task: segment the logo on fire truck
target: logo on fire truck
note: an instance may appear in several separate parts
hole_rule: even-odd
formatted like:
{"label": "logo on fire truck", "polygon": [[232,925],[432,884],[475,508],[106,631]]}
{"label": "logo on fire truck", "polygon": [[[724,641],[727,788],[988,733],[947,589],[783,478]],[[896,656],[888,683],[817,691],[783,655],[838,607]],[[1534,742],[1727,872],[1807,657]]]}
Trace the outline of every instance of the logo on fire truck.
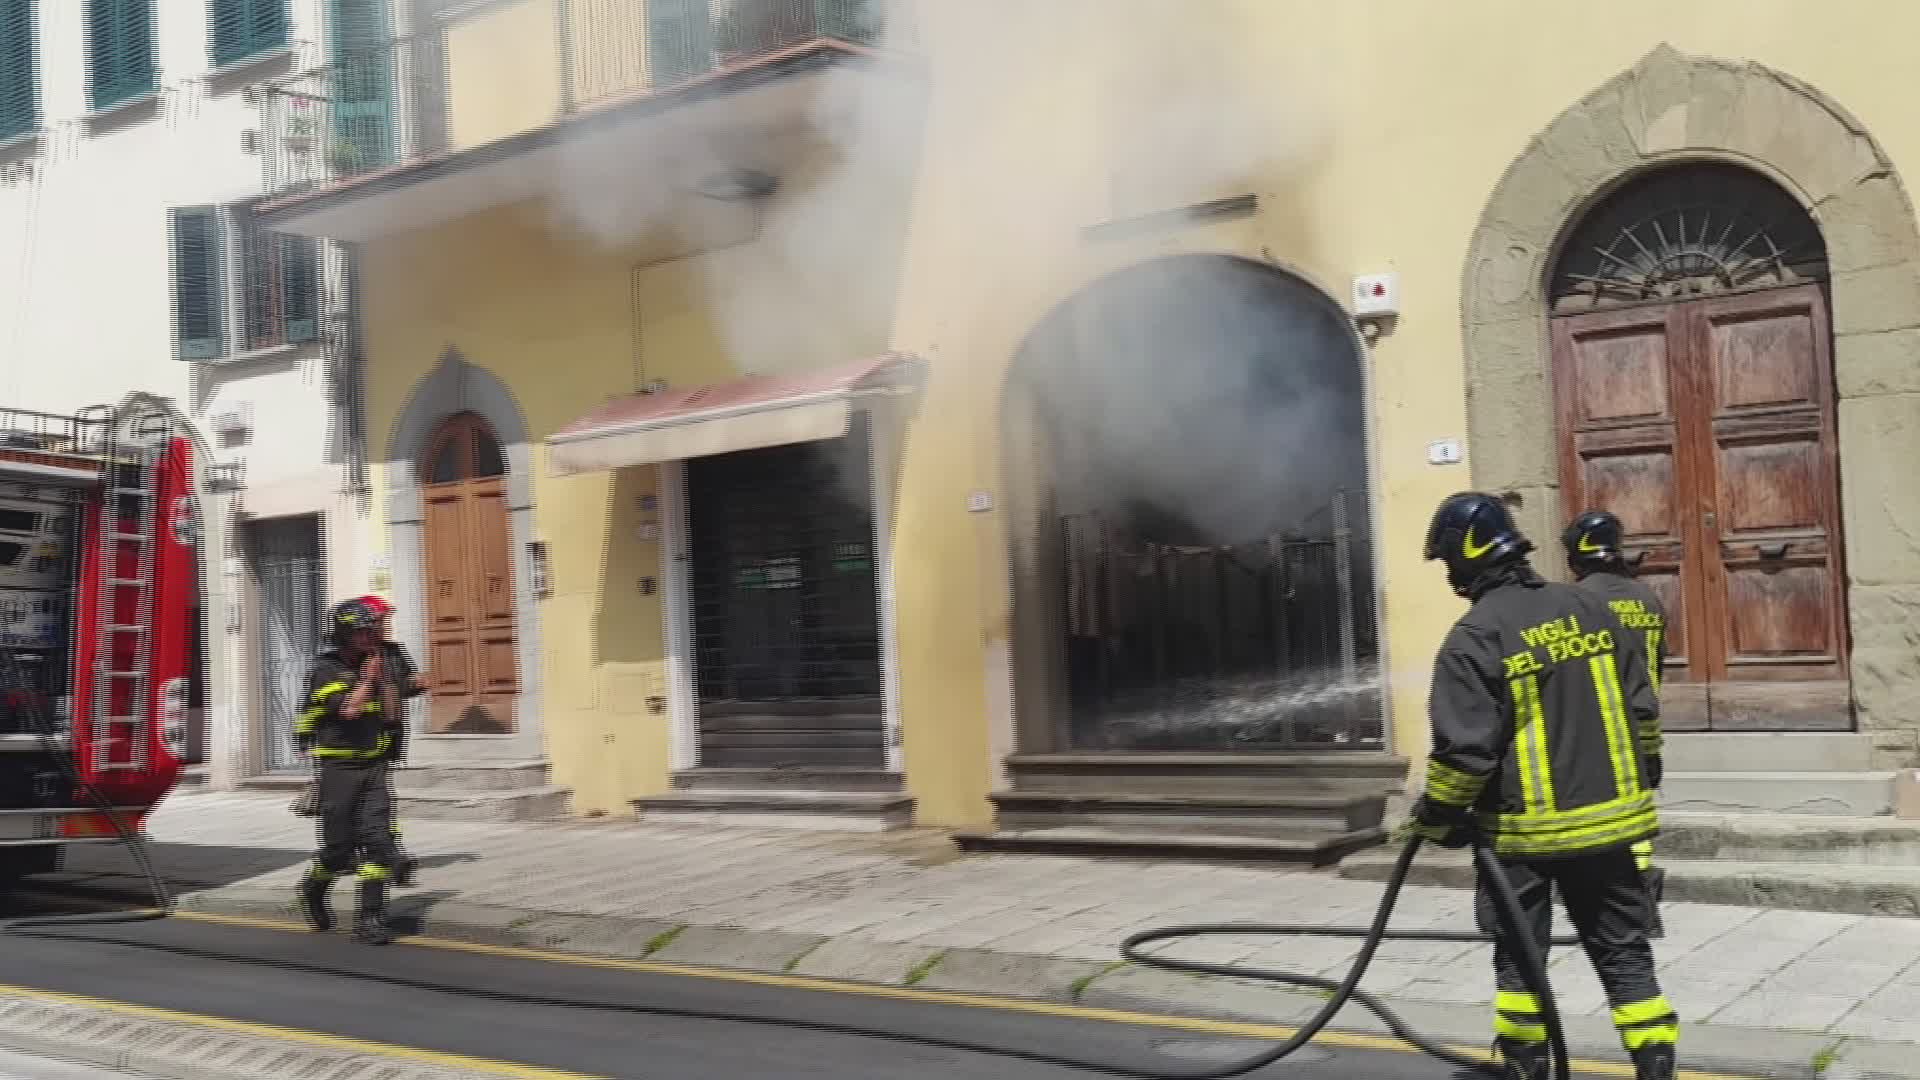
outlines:
{"label": "logo on fire truck", "polygon": [[195,543],[197,531],[190,495],[183,494],[177,497],[173,505],[170,520],[171,531],[174,542],[183,546],[191,546]]}

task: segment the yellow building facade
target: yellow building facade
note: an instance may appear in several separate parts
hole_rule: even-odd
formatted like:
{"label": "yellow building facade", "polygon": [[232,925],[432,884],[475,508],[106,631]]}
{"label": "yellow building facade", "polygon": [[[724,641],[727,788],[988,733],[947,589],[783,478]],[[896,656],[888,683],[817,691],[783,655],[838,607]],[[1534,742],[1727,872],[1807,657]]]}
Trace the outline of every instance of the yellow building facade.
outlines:
{"label": "yellow building facade", "polygon": [[[778,814],[783,803],[738,792],[811,793],[822,821],[959,827],[981,838],[1126,845],[1190,812],[1244,837],[1307,815],[1333,848],[1365,839],[1425,748],[1427,668],[1462,606],[1420,550],[1430,510],[1469,487],[1506,494],[1556,576],[1560,524],[1589,505],[1618,509],[1690,634],[1668,671],[1671,724],[1691,761],[1742,749],[1761,771],[1804,772],[1812,754],[1852,782],[1914,762],[1915,725],[1896,704],[1920,679],[1904,614],[1920,601],[1920,501],[1900,471],[1920,450],[1920,244],[1901,177],[1920,152],[1898,12],[1880,4],[1624,3],[1541,18],[1538,4],[1332,5],[1273,0],[1026,4],[921,0],[876,31],[852,5],[516,0],[405,28],[444,55],[444,78],[396,105],[444,113],[443,144],[270,203],[275,226],[357,244],[367,419],[386,560],[376,582],[439,684],[415,753],[427,764],[544,760],[577,814]],[[754,568],[706,566],[723,516],[737,538],[805,519],[832,547],[816,576],[792,540],[756,541]],[[859,457],[751,477],[722,463],[857,437]],[[1354,318],[1356,277],[1391,274],[1399,295],[1391,317]],[[1138,691],[1162,694],[1124,735],[1088,711]],[[708,654],[763,708],[714,709]],[[1182,499],[1182,525],[1113,527],[1114,517]],[[1221,671],[1250,681],[1188,700],[1166,686]],[[1182,728],[1186,700],[1243,718]],[[872,520],[864,543],[834,512],[856,503]],[[785,760],[774,732],[798,728],[812,740]],[[720,746],[738,776],[701,780]],[[1152,574],[1159,601],[1115,580]],[[839,786],[834,770],[891,775]]]}

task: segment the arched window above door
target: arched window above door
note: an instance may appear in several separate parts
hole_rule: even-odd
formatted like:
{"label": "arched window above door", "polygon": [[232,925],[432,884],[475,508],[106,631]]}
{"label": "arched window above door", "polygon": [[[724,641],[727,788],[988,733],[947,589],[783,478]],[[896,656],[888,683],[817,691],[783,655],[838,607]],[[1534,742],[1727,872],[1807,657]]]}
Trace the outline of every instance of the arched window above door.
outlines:
{"label": "arched window above door", "polygon": [[472,413],[461,413],[446,419],[430,442],[424,472],[426,484],[433,485],[505,476],[507,470],[503,451],[497,438],[483,419]]}
{"label": "arched window above door", "polygon": [[1622,185],[1585,215],[1563,244],[1551,278],[1552,310],[1560,314],[1638,303],[1751,291],[1826,280],[1828,255],[1816,222],[1787,191],[1755,171],[1723,163],[1691,163],[1652,170]]}

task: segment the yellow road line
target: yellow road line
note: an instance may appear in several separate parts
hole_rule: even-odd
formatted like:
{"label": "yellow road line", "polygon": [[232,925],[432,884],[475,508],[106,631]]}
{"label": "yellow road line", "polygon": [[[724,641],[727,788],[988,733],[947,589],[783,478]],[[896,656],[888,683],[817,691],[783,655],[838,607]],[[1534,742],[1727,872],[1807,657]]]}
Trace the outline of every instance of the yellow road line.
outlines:
{"label": "yellow road line", "polygon": [[338,1051],[411,1061],[484,1073],[517,1080],[604,1080],[588,1075],[445,1052],[393,1045],[269,1024],[234,1020],[81,995],[0,983],[0,994],[104,1010],[152,1021],[180,1024],[269,1039],[298,1042]]}
{"label": "yellow road line", "polygon": [[[593,968],[694,978],[784,989],[857,995],[876,998],[1132,1025],[1276,1041],[1291,1038],[1299,1029],[1280,1025],[1157,1015],[1147,1013],[965,993],[884,986],[803,976],[727,970],[670,963],[589,956],[525,947],[477,943],[409,935],[396,940],[410,946],[504,958],[552,962]],[[1324,1031],[1313,1042],[1344,1048],[1418,1053],[1397,1037]],[[181,911],[174,917],[198,922],[310,934],[303,924],[274,919]],[[1632,1077],[1636,1073],[1630,1064],[1573,1059],[1575,1071],[1608,1076]],[[1676,1080],[1755,1080],[1747,1077],[1682,1069]],[[1484,1048],[1448,1047],[1486,1061],[1490,1056]]]}

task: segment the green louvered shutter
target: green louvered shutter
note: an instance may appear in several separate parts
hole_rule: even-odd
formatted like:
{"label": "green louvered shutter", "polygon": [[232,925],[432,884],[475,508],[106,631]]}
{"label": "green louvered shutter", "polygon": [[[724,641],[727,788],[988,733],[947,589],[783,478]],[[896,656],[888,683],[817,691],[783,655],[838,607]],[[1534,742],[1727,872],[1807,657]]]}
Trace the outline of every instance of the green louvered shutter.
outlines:
{"label": "green louvered shutter", "polygon": [[216,68],[229,66],[289,46],[289,0],[210,0],[209,16],[211,63]]}
{"label": "green louvered shutter", "polygon": [[34,0],[0,0],[0,139],[11,138],[37,129],[39,125],[37,74],[37,48],[35,38]]}
{"label": "green louvered shutter", "polygon": [[89,100],[93,110],[106,109],[154,92],[157,88],[152,0],[87,0]]}
{"label": "green louvered shutter", "polygon": [[224,353],[224,293],[222,273],[221,230],[216,206],[179,207],[170,211],[169,226],[170,261],[176,356],[182,360],[214,359]]}
{"label": "green louvered shutter", "polygon": [[875,0],[815,0],[816,26],[819,35],[857,43],[871,43],[878,38],[880,15]]}
{"label": "green louvered shutter", "polygon": [[289,344],[312,341],[318,338],[318,281],[319,261],[317,247],[318,241],[309,237],[287,234],[279,234],[285,327],[285,339]]}
{"label": "green louvered shutter", "polygon": [[709,0],[650,0],[646,7],[648,39],[649,81],[652,86],[670,86],[706,72],[712,67],[713,44]]}
{"label": "green louvered shutter", "polygon": [[338,156],[333,165],[336,176],[351,175],[392,164],[398,157],[394,112],[396,51],[389,0],[331,0],[331,53],[334,144],[330,151]]}

